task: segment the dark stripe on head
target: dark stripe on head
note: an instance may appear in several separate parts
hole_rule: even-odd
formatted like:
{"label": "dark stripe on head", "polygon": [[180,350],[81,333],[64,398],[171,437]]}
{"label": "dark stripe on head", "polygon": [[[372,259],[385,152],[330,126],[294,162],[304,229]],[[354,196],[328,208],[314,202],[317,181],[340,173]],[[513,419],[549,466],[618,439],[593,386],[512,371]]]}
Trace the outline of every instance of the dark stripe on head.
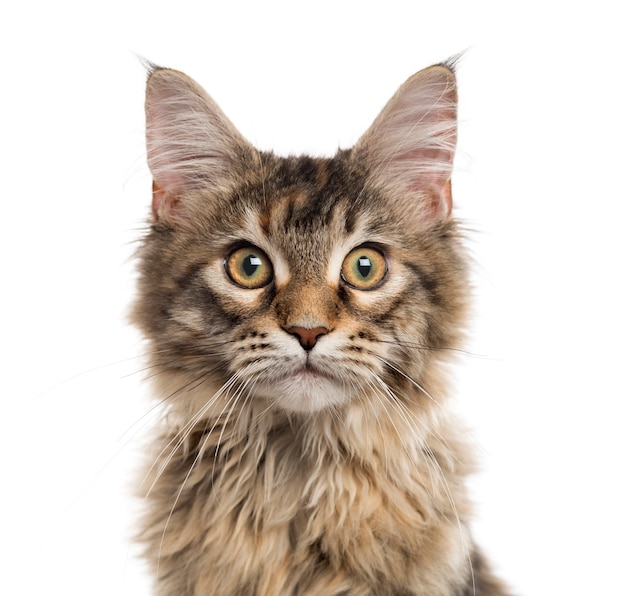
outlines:
{"label": "dark stripe on head", "polygon": [[404,262],[405,266],[413,272],[417,280],[428,297],[432,304],[439,305],[441,302],[441,298],[438,292],[439,285],[439,281],[435,276],[428,274],[417,264],[409,262]]}

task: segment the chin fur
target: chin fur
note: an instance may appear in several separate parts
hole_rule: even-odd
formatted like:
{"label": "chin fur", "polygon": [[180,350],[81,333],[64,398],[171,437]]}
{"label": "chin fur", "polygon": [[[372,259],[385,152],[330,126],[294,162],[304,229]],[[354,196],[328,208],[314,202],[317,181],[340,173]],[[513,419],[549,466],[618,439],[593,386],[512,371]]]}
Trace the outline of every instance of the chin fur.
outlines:
{"label": "chin fur", "polygon": [[281,408],[287,412],[310,414],[322,411],[331,408],[339,408],[355,397],[355,391],[346,384],[314,371],[304,369],[270,383],[258,385],[258,396],[267,399],[268,407],[273,406]]}

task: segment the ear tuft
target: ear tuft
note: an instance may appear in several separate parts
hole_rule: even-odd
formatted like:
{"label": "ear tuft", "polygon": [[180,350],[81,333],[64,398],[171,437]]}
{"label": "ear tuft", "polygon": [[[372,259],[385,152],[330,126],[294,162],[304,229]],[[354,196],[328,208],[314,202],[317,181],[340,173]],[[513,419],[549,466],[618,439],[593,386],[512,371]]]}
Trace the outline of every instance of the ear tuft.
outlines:
{"label": "ear tuft", "polygon": [[355,158],[365,164],[376,185],[381,186],[399,212],[411,218],[417,227],[427,227],[449,216],[452,205],[450,180],[457,137],[457,93],[454,73],[448,65],[437,65],[416,73],[403,84],[383,109],[372,125],[356,144],[354,150]]}
{"label": "ear tuft", "polygon": [[233,169],[252,148],[205,91],[192,79],[177,71],[156,67],[150,63],[145,102],[148,164],[153,176],[153,213],[156,219],[171,217],[185,208],[180,203],[181,194],[192,189],[218,190],[227,187],[232,177]]}

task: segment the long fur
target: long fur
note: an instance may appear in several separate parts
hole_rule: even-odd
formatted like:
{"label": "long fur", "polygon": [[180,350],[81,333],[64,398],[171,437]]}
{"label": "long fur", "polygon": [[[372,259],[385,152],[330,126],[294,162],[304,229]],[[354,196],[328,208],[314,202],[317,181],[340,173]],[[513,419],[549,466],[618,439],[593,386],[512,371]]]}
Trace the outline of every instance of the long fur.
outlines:
{"label": "long fur", "polygon": [[[141,248],[139,294],[133,317],[151,342],[154,386],[165,412],[152,448],[145,480],[147,509],[140,536],[160,595],[340,595],[504,595],[505,591],[472,541],[469,526],[471,511],[463,480],[474,468],[461,430],[445,408],[447,362],[461,344],[467,304],[466,262],[457,223],[451,217],[450,179],[456,138],[456,89],[451,68],[438,65],[414,75],[403,85],[355,147],[331,158],[281,157],[259,152],[247,143],[198,84],[177,71],[155,69],[150,75],[146,99],[148,159],[154,177],[153,222]],[[367,247],[383,255],[387,272],[380,283],[361,291],[346,281],[344,260],[357,247]],[[271,282],[259,287],[242,287],[230,278],[225,264],[241,246],[250,246],[272,272]],[[300,336],[312,328],[320,331],[311,344]]]}

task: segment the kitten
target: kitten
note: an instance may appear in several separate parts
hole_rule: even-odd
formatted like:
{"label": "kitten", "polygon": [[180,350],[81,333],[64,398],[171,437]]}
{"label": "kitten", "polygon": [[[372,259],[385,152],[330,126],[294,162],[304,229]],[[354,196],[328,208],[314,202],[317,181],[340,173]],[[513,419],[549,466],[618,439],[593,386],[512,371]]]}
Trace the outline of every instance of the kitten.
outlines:
{"label": "kitten", "polygon": [[461,341],[468,297],[467,267],[457,222],[451,217],[451,173],[456,140],[457,89],[451,63],[428,68],[407,79],[355,146],[330,158],[280,157],[253,149],[196,81],[177,71],[152,67],[146,97],[148,163],[153,176],[152,222],[140,252],[140,280],[134,318],[149,340],[154,383],[165,412],[148,471],[147,510],[141,535],[155,578],[157,595],[504,595],[472,540],[468,526],[471,511],[463,481],[472,468],[463,434],[445,408],[446,378],[443,364]]}

